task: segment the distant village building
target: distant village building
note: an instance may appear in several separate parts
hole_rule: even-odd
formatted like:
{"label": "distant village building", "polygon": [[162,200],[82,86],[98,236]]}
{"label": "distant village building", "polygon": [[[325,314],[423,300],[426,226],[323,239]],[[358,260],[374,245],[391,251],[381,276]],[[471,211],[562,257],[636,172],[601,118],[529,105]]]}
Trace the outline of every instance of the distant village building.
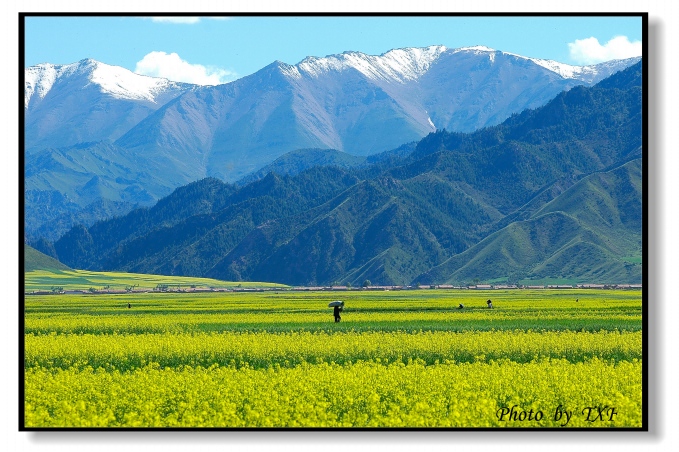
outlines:
{"label": "distant village building", "polygon": [[602,284],[581,284],[583,285],[578,285],[578,288],[601,289],[604,289],[606,286]]}
{"label": "distant village building", "polygon": [[364,287],[365,290],[374,291],[386,291],[391,290],[393,286],[376,286],[372,285],[370,286]]}

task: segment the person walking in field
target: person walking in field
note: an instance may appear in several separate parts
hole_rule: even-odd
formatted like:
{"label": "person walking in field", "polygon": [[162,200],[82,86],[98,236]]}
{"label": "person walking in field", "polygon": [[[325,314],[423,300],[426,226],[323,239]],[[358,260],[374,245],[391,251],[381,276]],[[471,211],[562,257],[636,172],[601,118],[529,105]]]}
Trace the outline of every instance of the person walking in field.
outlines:
{"label": "person walking in field", "polygon": [[494,308],[493,307],[492,301],[489,298],[487,301],[487,307],[490,309]]}
{"label": "person walking in field", "polygon": [[338,300],[336,300],[329,303],[327,307],[333,307],[333,312],[335,323],[341,322],[341,318],[340,313],[343,309],[344,305],[344,301]]}
{"label": "person walking in field", "polygon": [[132,308],[131,307],[131,305],[129,302],[128,304],[128,309]]}

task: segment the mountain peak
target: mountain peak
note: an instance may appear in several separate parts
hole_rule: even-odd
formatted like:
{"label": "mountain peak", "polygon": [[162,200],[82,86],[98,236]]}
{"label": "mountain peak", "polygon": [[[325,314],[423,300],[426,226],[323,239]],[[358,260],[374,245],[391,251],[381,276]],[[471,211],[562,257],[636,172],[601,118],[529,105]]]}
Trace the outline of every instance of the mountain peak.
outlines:
{"label": "mountain peak", "polygon": [[296,65],[289,68],[289,75],[299,78],[303,76],[318,78],[331,71],[338,72],[349,70],[355,70],[372,80],[395,81],[401,83],[417,79],[428,70],[430,66],[441,54],[447,50],[445,46],[431,46],[422,48],[403,48],[391,50],[379,56],[371,55],[356,51],[349,51],[324,57],[309,56]]}
{"label": "mountain peak", "polygon": [[73,64],[76,65],[80,68],[93,68],[102,63],[98,61],[91,58],[85,58],[81,60],[80,60],[76,63]]}
{"label": "mountain peak", "polygon": [[94,85],[99,86],[100,92],[121,99],[148,101],[156,104],[156,97],[170,89],[175,89],[188,85],[161,78],[151,77],[134,73],[122,67],[105,64],[90,58],[86,58],[75,63],[60,65],[45,63],[30,67],[25,69],[25,108],[27,108],[35,95],[41,100],[47,95],[55,84],[61,81],[68,81],[78,78],[83,87]]}
{"label": "mountain peak", "polygon": [[458,48],[453,50],[453,52],[466,52],[470,51],[479,52],[494,52],[497,50],[481,45],[477,45],[475,46],[464,47]]}

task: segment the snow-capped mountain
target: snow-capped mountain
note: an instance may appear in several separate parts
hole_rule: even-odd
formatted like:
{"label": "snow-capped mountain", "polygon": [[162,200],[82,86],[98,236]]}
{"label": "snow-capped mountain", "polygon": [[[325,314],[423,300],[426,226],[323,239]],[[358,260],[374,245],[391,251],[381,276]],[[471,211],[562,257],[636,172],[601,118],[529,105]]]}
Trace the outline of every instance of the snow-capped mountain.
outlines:
{"label": "snow-capped mountain", "polygon": [[25,93],[24,97],[26,142],[27,153],[45,147],[68,146],[84,141],[114,140],[158,108],[185,91],[195,89],[194,85],[174,82],[164,79],[139,75],[121,67],[108,65],[91,59],[85,59],[76,63],[64,65],[44,64],[30,67],[25,70]]}
{"label": "snow-capped mountain", "polygon": [[[477,55],[485,55],[493,63],[497,54],[509,55],[530,61],[560,75],[563,79],[573,79],[589,83],[604,78],[611,73],[606,68],[608,63],[586,66],[574,66],[550,60],[531,58],[507,52],[498,51],[485,46],[476,46],[451,49],[439,45],[422,48],[409,48],[395,49],[378,56],[369,55],[359,52],[346,52],[321,58],[313,57],[308,57],[296,65],[287,67],[287,74],[293,77],[302,78],[302,73],[312,77],[332,71],[357,70],[371,80],[395,81],[404,83],[418,79],[429,70],[432,65],[445,53],[471,53]],[[620,63],[616,61],[612,63],[612,68],[621,68]]]}
{"label": "snow-capped mountain", "polygon": [[[196,178],[201,174],[212,175],[227,180],[235,180],[292,150],[304,148],[333,148],[357,155],[368,155],[394,148],[406,142],[416,140],[437,129],[467,132],[499,123],[514,113],[541,106],[560,92],[581,84],[589,85],[638,61],[633,59],[608,64],[582,68],[523,57],[479,46],[460,49],[433,47],[396,49],[379,56],[351,52],[319,58],[309,57],[294,66],[277,61],[254,74],[228,84],[189,92],[154,113],[119,139],[116,144],[162,158],[175,158],[168,154],[168,148],[181,157],[182,164],[193,158]],[[192,177],[182,168],[183,177]]]}
{"label": "snow-capped mountain", "polygon": [[[34,190],[33,199],[55,199],[38,193],[56,191],[75,204],[91,202],[96,193],[109,200],[109,193],[126,192],[115,201],[146,202],[169,193],[173,188],[210,175],[232,182],[266,165],[287,152],[309,148],[335,149],[364,157],[420,139],[436,129],[465,132],[500,123],[513,114],[542,106],[556,95],[575,86],[593,84],[637,62],[639,58],[613,61],[593,66],[581,67],[516,55],[480,46],[452,49],[441,46],[395,49],[378,56],[350,52],[322,57],[308,57],[294,65],[277,61],[251,75],[223,85],[200,87],[141,75],[89,59],[67,65],[42,64],[25,69],[25,150],[32,173],[26,177],[27,190]],[[60,147],[60,165],[51,168],[45,153]],[[141,174],[153,187],[125,178],[124,174]],[[89,149],[96,149],[96,159],[89,158]],[[94,146],[92,142],[106,142],[106,146]]]}
{"label": "snow-capped mountain", "polygon": [[332,71],[339,72],[352,69],[361,72],[365,77],[374,81],[382,80],[389,81],[405,82],[415,80],[425,73],[441,54],[447,50],[445,46],[431,46],[426,48],[416,48],[394,49],[380,56],[367,55],[360,52],[348,52],[338,55],[333,55],[322,58],[308,57],[294,66],[289,66],[287,75],[301,79],[302,74],[313,78]]}
{"label": "snow-capped mountain", "polygon": [[107,94],[119,99],[146,101],[156,104],[164,102],[163,96],[169,91],[176,91],[181,90],[181,84],[161,78],[157,78],[136,74],[121,67],[108,65],[91,59],[86,59],[76,63],[64,65],[42,64],[28,68],[25,72],[25,107],[28,108],[34,95],[38,96],[33,102],[35,106],[36,101],[43,100],[58,80],[70,77],[85,76],[93,85],[99,85],[102,94]]}

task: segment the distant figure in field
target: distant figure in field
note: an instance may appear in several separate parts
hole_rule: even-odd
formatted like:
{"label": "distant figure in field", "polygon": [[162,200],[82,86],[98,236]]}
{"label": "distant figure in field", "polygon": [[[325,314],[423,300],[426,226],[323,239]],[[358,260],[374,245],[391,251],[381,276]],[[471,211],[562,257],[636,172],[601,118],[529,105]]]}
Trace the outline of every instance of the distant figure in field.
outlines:
{"label": "distant figure in field", "polygon": [[131,307],[131,305],[129,302],[128,304],[128,309],[132,308]]}
{"label": "distant figure in field", "polygon": [[576,302],[580,301],[578,300],[580,299],[576,298]]}
{"label": "distant figure in field", "polygon": [[459,304],[458,309],[464,309],[464,305],[463,304]]}
{"label": "distant figure in field", "polygon": [[342,307],[340,306],[334,306],[333,312],[335,321],[337,323],[341,321],[340,313],[342,309]]}
{"label": "distant figure in field", "polygon": [[487,301],[487,307],[490,309],[494,308],[493,307],[492,301],[489,298]]}

